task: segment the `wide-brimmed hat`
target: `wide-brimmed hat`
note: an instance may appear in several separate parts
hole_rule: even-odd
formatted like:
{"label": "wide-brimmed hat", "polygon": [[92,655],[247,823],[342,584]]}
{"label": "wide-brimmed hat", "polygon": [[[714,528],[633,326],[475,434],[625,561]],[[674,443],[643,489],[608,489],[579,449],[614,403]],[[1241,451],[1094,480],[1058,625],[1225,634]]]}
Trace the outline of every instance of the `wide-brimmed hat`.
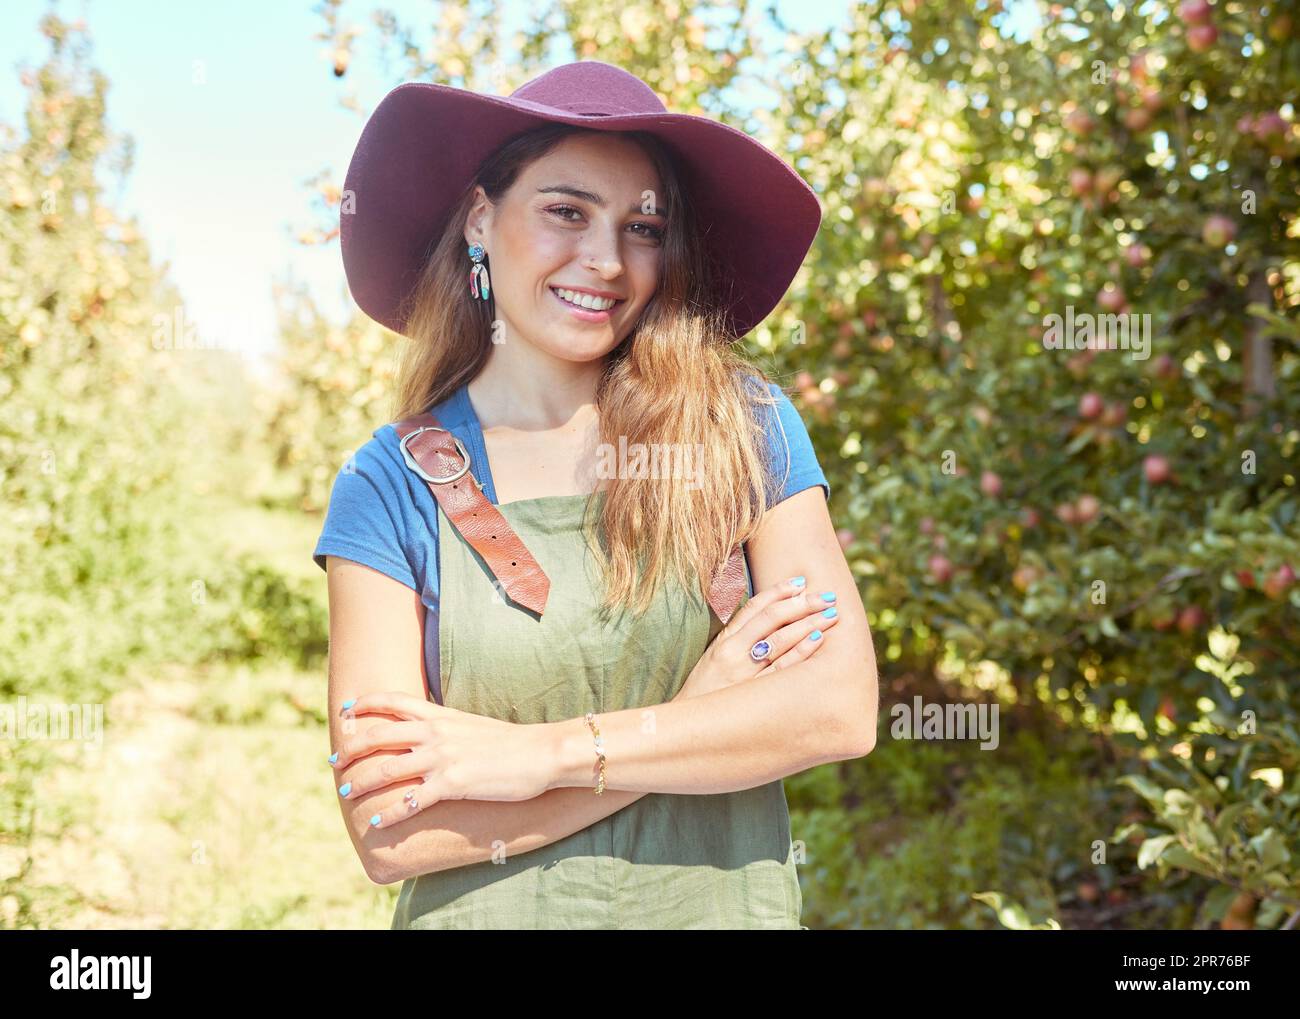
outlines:
{"label": "wide-brimmed hat", "polygon": [[795,170],[765,146],[741,131],[702,116],[669,113],[652,88],[627,71],[600,61],[586,60],[562,65],[524,84],[506,98],[431,83],[415,82],[399,85],[385,96],[366,123],[348,168],[340,224],[341,251],[352,298],[370,317],[396,332],[404,333],[405,302],[452,209],[487,157],[514,136],[549,122],[610,131],[639,130],[655,136],[671,151],[689,192],[707,253],[724,272],[727,291],[719,295],[734,340],[744,335],[768,315],[784,295],[814,239],[822,217],[816,194]]}

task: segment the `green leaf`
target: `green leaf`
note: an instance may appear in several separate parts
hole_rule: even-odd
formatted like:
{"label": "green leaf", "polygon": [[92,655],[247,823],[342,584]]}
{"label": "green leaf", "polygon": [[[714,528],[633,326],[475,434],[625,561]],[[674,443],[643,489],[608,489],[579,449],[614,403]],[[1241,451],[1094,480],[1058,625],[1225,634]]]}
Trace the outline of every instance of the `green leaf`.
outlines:
{"label": "green leaf", "polygon": [[1146,800],[1154,808],[1158,810],[1163,807],[1164,790],[1149,779],[1140,775],[1127,775],[1117,780],[1118,784],[1125,785],[1131,788]]}
{"label": "green leaf", "polygon": [[1162,835],[1144,840],[1139,852],[1137,862],[1140,869],[1145,869],[1159,859],[1168,846],[1176,841],[1175,836],[1171,835]]}
{"label": "green leaf", "polygon": [[1268,871],[1284,866],[1290,861],[1291,855],[1282,836],[1271,826],[1258,835],[1250,839],[1248,843],[1259,859],[1263,870]]}

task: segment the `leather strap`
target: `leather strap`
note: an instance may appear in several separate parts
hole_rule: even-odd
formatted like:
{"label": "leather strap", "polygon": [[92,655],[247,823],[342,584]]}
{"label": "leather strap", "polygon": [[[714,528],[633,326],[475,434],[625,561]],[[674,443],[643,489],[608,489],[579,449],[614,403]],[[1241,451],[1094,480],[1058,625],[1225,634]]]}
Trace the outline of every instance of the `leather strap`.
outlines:
{"label": "leather strap", "polygon": [[549,578],[499,511],[482,492],[482,486],[472,471],[471,455],[451,432],[445,429],[431,413],[426,413],[394,423],[408,466],[424,478],[437,502],[465,540],[480,554],[510,599],[542,615],[549,593]]}
{"label": "leather strap", "polygon": [[721,621],[726,624],[737,609],[741,600],[747,592],[746,571],[742,545],[737,543],[715,576],[709,594],[709,603]]}
{"label": "leather strap", "polygon": [[[467,542],[477,551],[512,600],[542,614],[549,592],[550,580],[495,505],[484,495],[481,484],[473,472],[470,452],[428,412],[394,423],[409,468],[421,474],[441,508]],[[737,543],[713,579],[707,602],[725,625],[729,621],[747,591],[744,556],[741,544]]]}

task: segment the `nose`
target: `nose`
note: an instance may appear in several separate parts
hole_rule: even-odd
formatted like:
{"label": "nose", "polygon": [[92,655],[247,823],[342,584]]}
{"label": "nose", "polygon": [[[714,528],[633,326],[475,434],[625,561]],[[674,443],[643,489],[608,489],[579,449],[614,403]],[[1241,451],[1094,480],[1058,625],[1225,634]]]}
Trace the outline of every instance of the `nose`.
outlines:
{"label": "nose", "polygon": [[586,235],[586,242],[581,263],[584,268],[596,270],[603,279],[611,279],[622,273],[622,263],[619,251],[619,241],[616,228],[606,233],[590,230]]}

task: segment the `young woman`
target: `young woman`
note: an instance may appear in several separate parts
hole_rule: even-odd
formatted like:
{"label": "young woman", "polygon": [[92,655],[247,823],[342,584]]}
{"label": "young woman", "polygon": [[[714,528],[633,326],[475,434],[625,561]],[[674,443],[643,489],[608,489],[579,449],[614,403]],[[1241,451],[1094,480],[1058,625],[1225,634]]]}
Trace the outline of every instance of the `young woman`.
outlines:
{"label": "young woman", "polygon": [[352,841],[372,880],[402,883],[393,928],[799,928],[802,900],[782,778],[819,764],[864,755],[874,746],[877,706],[875,658],[864,610],[826,509],[829,488],[795,408],[731,345],[770,312],[787,288],[821,222],[815,195],[783,161],[747,136],[705,118],[668,113],[647,85],[618,67],[586,60],[551,71],[504,98],[418,83],[393,90],[368,121],[345,182],[342,249],[352,295],[370,316],[410,338],[399,375],[397,423],[380,427],[337,477],[315,559],[328,573],[331,639],[329,691],[333,774]]}

